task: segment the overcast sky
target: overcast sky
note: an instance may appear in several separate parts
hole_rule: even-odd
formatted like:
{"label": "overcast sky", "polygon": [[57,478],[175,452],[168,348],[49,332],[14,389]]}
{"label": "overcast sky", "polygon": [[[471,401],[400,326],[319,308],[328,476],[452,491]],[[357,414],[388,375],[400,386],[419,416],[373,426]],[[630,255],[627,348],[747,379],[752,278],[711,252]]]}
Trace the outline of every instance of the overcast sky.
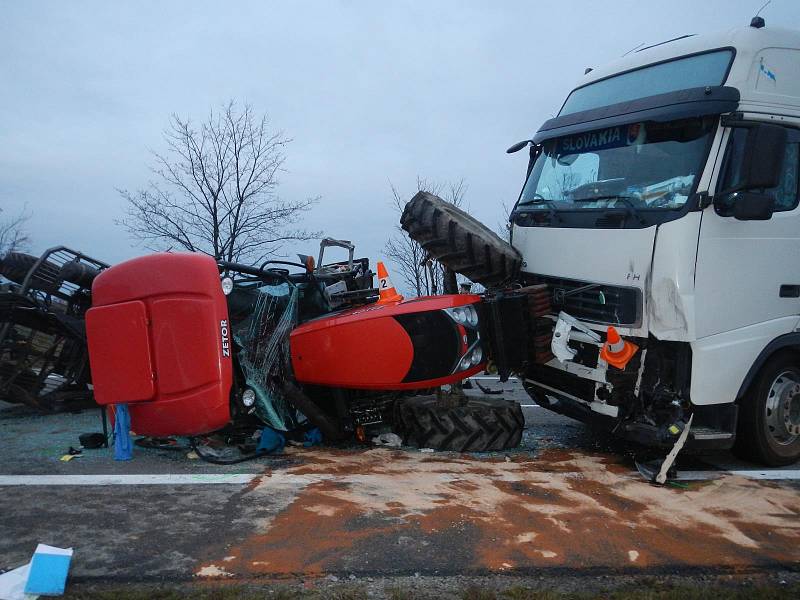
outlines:
{"label": "overcast sky", "polygon": [[[287,199],[322,196],[321,202],[306,219],[306,228],[354,241],[362,254],[376,260],[397,219],[390,206],[390,180],[410,199],[418,175],[435,181],[466,180],[468,210],[493,228],[501,219],[501,203],[515,201],[524,176],[527,154],[505,155],[508,145],[530,136],[558,107],[585,69],[615,59],[638,44],[659,42],[675,36],[747,25],[763,0],[731,0],[487,2],[306,1],[302,2],[42,2],[2,0],[0,4],[0,207],[11,213],[29,207],[33,252],[62,243],[113,263],[143,253],[116,223],[125,205],[115,189],[144,187],[149,177],[150,149],[162,149],[161,133],[171,112],[199,119],[231,98],[249,102],[292,138],[279,193]],[[763,13],[768,26],[800,27],[800,1],[775,0]]]}

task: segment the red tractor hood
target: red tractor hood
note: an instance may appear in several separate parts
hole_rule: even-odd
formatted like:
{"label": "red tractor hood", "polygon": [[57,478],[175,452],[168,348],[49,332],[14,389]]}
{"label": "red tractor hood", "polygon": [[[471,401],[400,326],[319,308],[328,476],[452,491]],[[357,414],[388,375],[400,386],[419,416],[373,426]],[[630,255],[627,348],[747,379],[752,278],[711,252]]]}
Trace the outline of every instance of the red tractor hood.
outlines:
{"label": "red tractor hood", "polygon": [[459,323],[454,319],[452,309],[473,305],[476,314],[480,296],[467,294],[424,297],[391,303],[367,305],[312,320],[297,327],[290,335],[291,359],[295,377],[299,382],[342,388],[399,390],[428,388],[458,381],[480,371],[484,364],[482,350],[476,363],[463,364],[463,360],[469,349],[480,348],[481,343],[477,324]]}

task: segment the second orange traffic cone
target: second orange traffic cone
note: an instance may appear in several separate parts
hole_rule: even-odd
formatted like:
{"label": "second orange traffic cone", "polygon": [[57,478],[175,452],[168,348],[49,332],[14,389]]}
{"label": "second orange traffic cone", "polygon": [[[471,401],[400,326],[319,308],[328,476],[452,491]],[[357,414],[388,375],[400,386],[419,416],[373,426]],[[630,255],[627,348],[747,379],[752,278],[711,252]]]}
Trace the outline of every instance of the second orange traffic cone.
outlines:
{"label": "second orange traffic cone", "polygon": [[613,326],[609,326],[607,332],[607,339],[600,352],[600,357],[609,364],[619,369],[624,369],[627,364],[638,350],[638,346],[622,339],[617,331]]}
{"label": "second orange traffic cone", "polygon": [[378,302],[380,304],[403,301],[403,296],[398,293],[396,289],[390,281],[386,267],[382,261],[377,261],[377,272],[379,284],[379,291],[380,297]]}

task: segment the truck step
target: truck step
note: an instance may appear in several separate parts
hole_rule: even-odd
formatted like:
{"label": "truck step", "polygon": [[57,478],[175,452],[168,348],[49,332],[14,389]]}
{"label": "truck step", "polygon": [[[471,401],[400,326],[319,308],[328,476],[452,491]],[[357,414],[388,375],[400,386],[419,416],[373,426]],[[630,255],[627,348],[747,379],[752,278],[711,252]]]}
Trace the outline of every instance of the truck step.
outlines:
{"label": "truck step", "polygon": [[732,439],[734,434],[732,432],[704,427],[693,427],[690,432],[690,434],[694,439],[706,441],[717,440],[727,440]]}

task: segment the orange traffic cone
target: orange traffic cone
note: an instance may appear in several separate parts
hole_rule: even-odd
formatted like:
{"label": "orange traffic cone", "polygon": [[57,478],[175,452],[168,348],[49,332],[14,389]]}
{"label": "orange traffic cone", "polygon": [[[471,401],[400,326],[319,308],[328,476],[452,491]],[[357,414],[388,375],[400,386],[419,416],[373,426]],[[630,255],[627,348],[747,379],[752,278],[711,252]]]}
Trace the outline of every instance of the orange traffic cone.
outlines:
{"label": "orange traffic cone", "polygon": [[602,348],[599,356],[610,365],[622,370],[636,353],[638,350],[638,346],[622,339],[617,331],[613,326],[609,326],[607,330],[607,337],[606,342]]}
{"label": "orange traffic cone", "polygon": [[377,261],[377,272],[379,283],[379,289],[380,297],[377,303],[382,304],[403,301],[403,296],[398,293],[396,289],[390,281],[386,267],[382,261]]}

